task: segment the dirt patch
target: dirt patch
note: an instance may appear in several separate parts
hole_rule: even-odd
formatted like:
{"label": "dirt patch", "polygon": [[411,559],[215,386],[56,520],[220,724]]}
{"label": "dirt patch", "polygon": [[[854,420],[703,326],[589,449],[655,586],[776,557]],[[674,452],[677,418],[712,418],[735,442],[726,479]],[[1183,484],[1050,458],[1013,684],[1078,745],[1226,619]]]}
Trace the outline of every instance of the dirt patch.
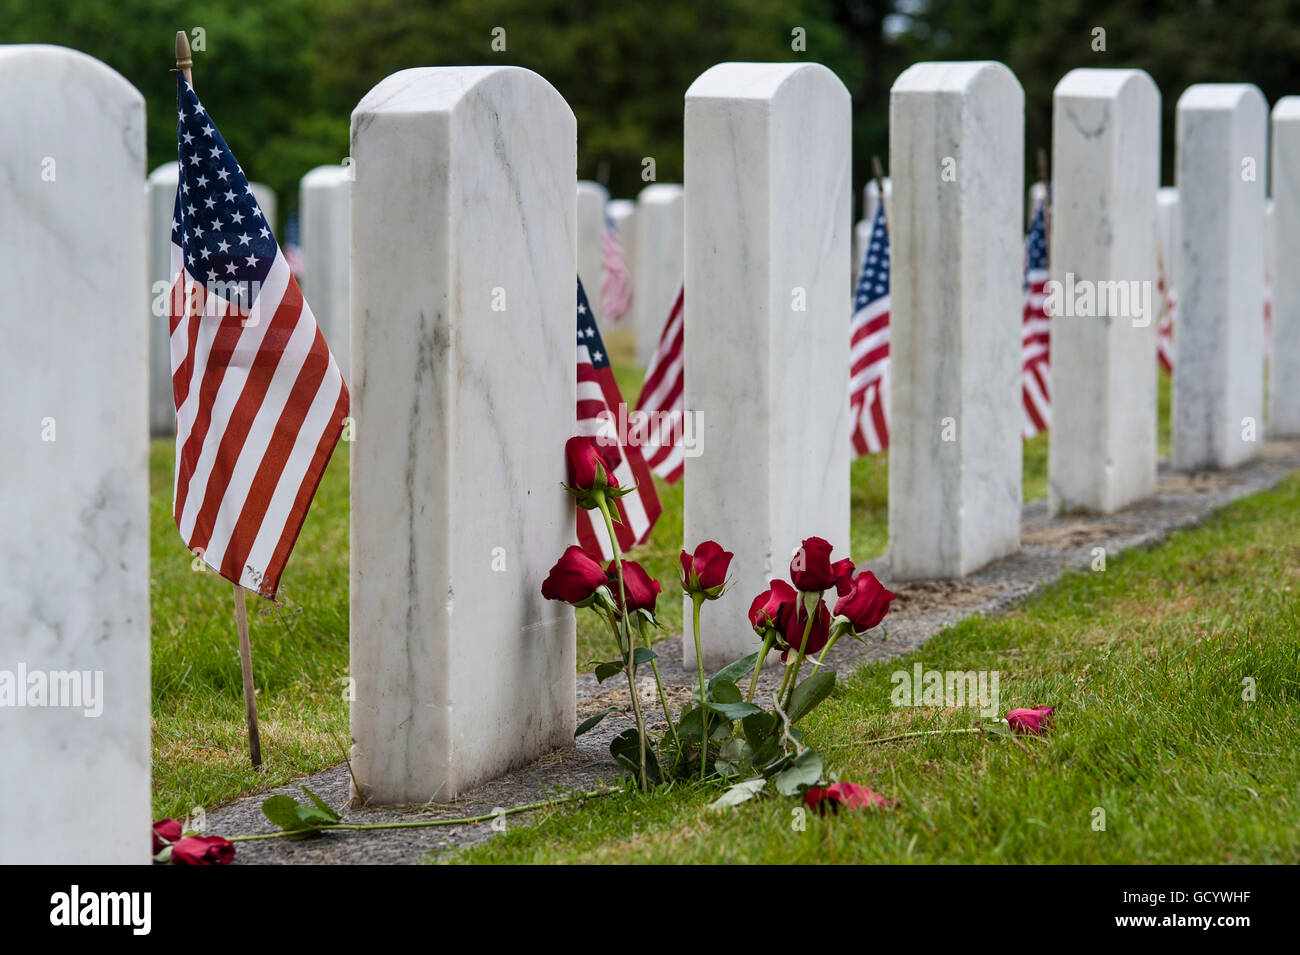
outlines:
{"label": "dirt patch", "polygon": [[980,605],[1000,596],[1000,589],[994,586],[982,585],[963,580],[930,580],[912,582],[894,586],[895,599],[891,605],[891,612],[905,610],[910,614],[922,614],[938,609],[947,609]]}
{"label": "dirt patch", "polygon": [[1043,546],[1055,548],[1063,548],[1074,547],[1107,537],[1115,533],[1118,528],[1107,521],[1067,518],[1058,523],[1030,530],[1021,530],[1021,546]]}
{"label": "dirt patch", "polygon": [[1232,474],[1212,472],[1198,472],[1187,474],[1167,474],[1160,477],[1157,484],[1157,492],[1163,494],[1203,494],[1227,490],[1237,485],[1241,480]]}

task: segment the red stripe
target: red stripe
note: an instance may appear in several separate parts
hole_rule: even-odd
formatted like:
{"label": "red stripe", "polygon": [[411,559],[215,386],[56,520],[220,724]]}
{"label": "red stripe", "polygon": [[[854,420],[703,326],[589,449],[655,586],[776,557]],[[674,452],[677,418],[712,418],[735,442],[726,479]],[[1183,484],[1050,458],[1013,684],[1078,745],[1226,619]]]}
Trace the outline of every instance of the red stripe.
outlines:
{"label": "red stripe", "polygon": [[281,575],[302,528],[311,502],[341,434],[349,409],[350,396],[345,383],[340,380],[340,392],[331,419],[333,426],[325,429],[318,444],[270,562],[259,585],[259,592],[268,597],[274,597]]}
{"label": "red stripe", "polygon": [[[300,370],[260,463],[223,558],[221,573],[229,579],[238,580],[255,540],[306,415],[329,367],[329,352],[317,327],[312,346]],[[257,568],[265,577],[268,568]]]}
{"label": "red stripe", "polygon": [[[176,327],[183,318],[188,317],[187,342],[186,354],[177,370],[173,375],[173,388],[175,408],[179,411],[188,396],[190,381],[192,373],[197,341],[204,309],[206,305],[206,288],[198,283],[192,283],[191,288],[198,290],[192,294],[196,301],[187,313],[172,313],[173,334]],[[180,303],[173,300],[173,305],[179,304],[184,307],[184,294]],[[178,282],[184,283],[183,272]]]}
{"label": "red stripe", "polygon": [[196,520],[190,542],[191,549],[197,546],[207,549],[216,517],[221,510],[232,473],[241,454],[247,437],[281,361],[287,343],[302,315],[302,296],[295,282],[290,282],[266,330],[265,336],[249,370],[246,381],[222,435],[206,486],[204,501]]}
{"label": "red stripe", "polygon": [[[177,484],[174,516],[179,528],[189,487],[210,426],[213,405],[228,365],[243,331],[242,322],[244,317],[236,306],[224,302],[224,311],[219,320],[220,324],[214,337],[208,359],[203,369],[194,424],[179,454],[179,472],[181,479]],[[191,347],[190,356],[195,353]]]}

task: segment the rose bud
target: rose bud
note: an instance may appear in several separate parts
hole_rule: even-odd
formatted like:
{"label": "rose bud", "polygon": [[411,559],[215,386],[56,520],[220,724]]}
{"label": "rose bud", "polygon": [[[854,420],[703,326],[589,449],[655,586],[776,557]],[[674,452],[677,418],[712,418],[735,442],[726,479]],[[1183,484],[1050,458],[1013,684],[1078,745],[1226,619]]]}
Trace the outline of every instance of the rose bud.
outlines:
{"label": "rose bud", "polygon": [[613,444],[603,444],[591,436],[575,436],[566,441],[565,450],[570,487],[578,491],[589,491],[594,489],[619,488],[614,472],[622,457],[617,446]]}
{"label": "rose bud", "polygon": [[865,571],[852,581],[850,588],[847,592],[842,592],[835,605],[834,616],[848,618],[855,633],[862,633],[878,625],[888,612],[890,602],[896,595],[884,588],[872,572]]}
{"label": "rose bud", "polygon": [[891,802],[868,788],[852,783],[837,783],[827,787],[812,787],[804,793],[804,803],[809,808],[815,809],[824,816],[827,806],[837,813],[840,807],[855,809],[875,807],[889,807]]}
{"label": "rose bud", "polygon": [[791,562],[790,569],[791,580],[798,591],[812,593],[823,592],[835,584],[836,574],[832,567],[830,559],[832,544],[819,537],[812,537],[804,540]]}
{"label": "rose bud", "polygon": [[834,582],[837,593],[841,597],[848,593],[852,586],[852,577],[856,567],[849,557],[833,563],[831,567],[834,578]]}
{"label": "rose bud", "polygon": [[748,615],[750,623],[758,634],[765,637],[769,629],[777,631],[777,638],[783,640],[785,626],[799,600],[798,594],[790,585],[780,580],[771,580],[769,590],[758,595],[753,601]]}
{"label": "rose bud", "polygon": [[1018,733],[1030,735],[1040,735],[1047,731],[1049,722],[1055,708],[1051,706],[1038,706],[1033,708],[1024,708],[1012,710],[1007,714],[1006,719],[1012,730]]}
{"label": "rose bud", "polygon": [[715,599],[721,595],[725,586],[727,570],[735,554],[725,551],[717,542],[709,540],[702,543],[697,546],[693,555],[683,550],[680,556],[682,571],[682,587],[687,594],[701,594],[707,599]]}
{"label": "rose bud", "polygon": [[[645,610],[653,614],[655,610],[657,596],[661,591],[661,586],[658,580],[652,578],[642,566],[635,561],[624,559],[623,564],[623,588],[626,594],[628,608],[632,611]],[[615,603],[619,601],[618,569],[616,561],[611,561],[606,568],[606,583],[614,597]]]}
{"label": "rose bud", "polygon": [[606,583],[606,571],[579,546],[571,544],[553,567],[542,585],[541,592],[544,598],[563,601],[580,607],[589,605],[593,599],[597,588]]}
{"label": "rose bud", "polygon": [[790,652],[798,653],[802,643],[805,656],[814,654],[822,649],[828,641],[831,621],[831,614],[824,600],[819,600],[807,638],[804,645],[804,631],[808,621],[808,612],[802,601],[798,599],[792,607],[784,632],[784,643],[790,648],[782,653],[783,662]]}
{"label": "rose bud", "polygon": [[154,823],[152,828],[153,836],[153,851],[155,855],[168,845],[174,843],[182,837],[182,827],[180,822],[172,819],[164,819]]}
{"label": "rose bud", "polygon": [[181,839],[172,846],[171,861],[173,865],[229,865],[235,856],[235,847],[231,842],[219,836],[194,836]]}

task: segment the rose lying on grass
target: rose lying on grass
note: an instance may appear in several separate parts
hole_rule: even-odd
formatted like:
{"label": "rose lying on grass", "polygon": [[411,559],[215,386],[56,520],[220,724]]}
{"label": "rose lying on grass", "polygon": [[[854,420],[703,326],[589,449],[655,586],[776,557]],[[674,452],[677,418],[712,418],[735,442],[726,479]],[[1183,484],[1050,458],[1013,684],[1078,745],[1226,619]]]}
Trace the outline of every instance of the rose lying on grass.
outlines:
{"label": "rose lying on grass", "polygon": [[170,818],[156,821],[152,826],[153,836],[153,854],[156,855],[169,845],[173,844],[181,838],[183,833],[181,823]]}
{"label": "rose lying on grass", "polygon": [[877,807],[888,808],[896,804],[866,787],[852,783],[834,783],[826,787],[812,787],[806,791],[803,798],[806,806],[817,810],[819,814],[824,815],[828,807],[836,813],[842,807],[848,809],[873,808]]}
{"label": "rose lying on grass", "polygon": [[1054,706],[1043,706],[1029,708],[1023,708],[1010,711],[1006,717],[1006,721],[1014,732],[1028,735],[1041,735],[1047,732],[1051,717],[1054,712]]}

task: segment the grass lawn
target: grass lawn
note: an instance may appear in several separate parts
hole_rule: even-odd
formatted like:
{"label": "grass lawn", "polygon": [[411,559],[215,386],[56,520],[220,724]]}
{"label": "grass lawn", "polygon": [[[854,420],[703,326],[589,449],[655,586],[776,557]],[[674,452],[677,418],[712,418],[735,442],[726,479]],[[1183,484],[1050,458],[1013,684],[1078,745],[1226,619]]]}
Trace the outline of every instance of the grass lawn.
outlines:
{"label": "grass lawn", "polygon": [[[348,667],[348,492],[347,447],[341,444],[330,464],[283,577],[278,608],[251,596],[248,602],[265,772],[255,773],[249,767],[231,585],[210,572],[196,572],[172,521],[173,443],[159,439],[151,448],[151,560],[154,816],[183,816],[197,805],[209,806],[338,764],[350,737],[343,681]],[[655,478],[664,510],[649,541],[631,554],[664,584],[660,611],[665,637],[681,632],[682,600],[676,599],[682,532],[682,484],[667,485]],[[888,454],[860,458],[851,465],[852,555],[859,562],[882,554],[887,546]],[[1047,440],[1045,433],[1024,444],[1024,489],[1026,501],[1046,494]],[[607,343],[624,397],[633,406],[642,384],[625,337],[610,334]],[[588,612],[579,614],[578,662],[609,657],[608,638]],[[1169,379],[1161,375],[1161,454],[1167,447]]]}
{"label": "grass lawn", "polygon": [[[907,657],[868,666],[850,678],[803,723],[810,741],[844,780],[864,784],[898,803],[897,808],[807,818],[805,831],[794,828],[794,799],[768,799],[716,814],[706,804],[723,787],[688,785],[645,796],[628,792],[592,801],[584,809],[556,809],[531,825],[520,824],[463,857],[468,862],[768,863],[989,862],[1042,863],[1300,863],[1300,475],[1271,491],[1239,502],[1154,550],[1119,555],[1104,573],[1075,572],[1004,617],[966,619]],[[975,710],[891,706],[892,674],[918,663],[935,670],[998,670],[1003,709],[1047,703],[1059,707],[1050,736],[1013,743],[970,735],[934,736],[870,747],[863,741],[909,731],[974,725]],[[1243,700],[1246,681],[1254,681],[1255,701]],[[1104,810],[1104,832],[1093,828]]]}

